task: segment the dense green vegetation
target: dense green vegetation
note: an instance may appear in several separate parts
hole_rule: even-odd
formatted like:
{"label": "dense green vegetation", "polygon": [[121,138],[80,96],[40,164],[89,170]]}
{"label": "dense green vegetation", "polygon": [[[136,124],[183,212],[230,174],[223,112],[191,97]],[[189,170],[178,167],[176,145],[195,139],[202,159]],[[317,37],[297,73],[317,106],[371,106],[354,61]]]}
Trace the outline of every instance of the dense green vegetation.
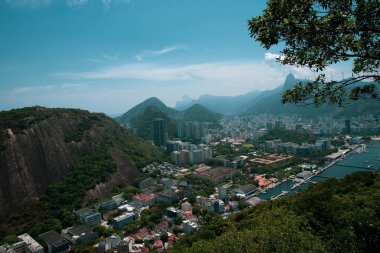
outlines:
{"label": "dense green vegetation", "polygon": [[129,110],[121,116],[115,119],[122,124],[130,123],[133,120],[139,117],[146,111],[148,107],[154,107],[170,117],[175,117],[180,113],[174,109],[168,107],[161,101],[157,98],[156,97],[152,97],[147,99],[141,103],[135,106]]}
{"label": "dense green vegetation", "polygon": [[308,189],[288,198],[265,202],[253,208],[247,208],[225,220],[218,217],[212,217],[209,223],[193,234],[180,240],[175,245],[169,252],[288,252],[378,252],[380,248],[380,173],[374,174],[370,172],[361,172],[347,175],[343,180],[331,179],[319,184],[314,185]]}
{"label": "dense green vegetation", "polygon": [[75,130],[70,132],[65,135],[65,143],[73,141],[75,142],[79,142],[82,140],[84,132],[91,129],[91,127],[95,124],[100,122],[100,119],[97,117],[92,115],[92,116],[85,117],[80,119],[80,121],[77,125],[75,129]]}
{"label": "dense green vegetation", "polygon": [[79,119],[83,120],[82,125],[78,128],[87,130],[91,125],[93,121],[99,121],[98,115],[104,116],[104,114],[97,114],[91,113],[87,111],[76,109],[52,108],[48,108],[37,106],[33,107],[28,107],[19,109],[15,109],[7,111],[0,111],[0,130],[11,128],[14,133],[22,133],[23,130],[45,119],[55,116],[62,118],[70,117]]}
{"label": "dense green vegetation", "polygon": [[264,136],[260,139],[265,140],[272,140],[281,139],[282,142],[293,142],[298,144],[307,143],[314,143],[316,140],[316,136],[309,132],[303,131],[293,130],[277,129],[272,131],[267,135]]}
{"label": "dense green vegetation", "polygon": [[[279,44],[284,47],[277,60],[283,64],[309,68],[317,74],[315,80],[295,84],[292,88],[285,91],[282,96],[282,103],[289,102],[311,104],[318,106],[322,104],[335,104],[339,106],[346,105],[348,99],[352,100],[365,99],[374,99],[375,103],[380,98],[378,89],[380,84],[379,66],[380,62],[380,45],[379,36],[380,24],[379,20],[380,6],[379,1],[373,0],[366,1],[360,0],[349,1],[331,0],[309,0],[297,1],[269,0],[263,14],[248,21],[250,35],[267,50]],[[331,78],[327,78],[323,70],[339,62],[349,62],[352,66],[352,73],[348,78],[338,81]],[[364,80],[375,81],[361,86],[355,85]]]}
{"label": "dense green vegetation", "polygon": [[206,122],[210,122],[216,124],[217,124],[222,117],[222,114],[214,112],[201,105],[197,104],[195,104],[189,108],[184,111],[183,112],[182,120],[185,121],[193,121]]}
{"label": "dense green vegetation", "polygon": [[[11,216],[5,223],[0,226],[0,239],[8,235],[17,234],[23,232],[27,232],[36,237],[41,233],[51,229],[59,231],[64,227],[70,226],[74,224],[74,217],[73,210],[82,207],[84,198],[87,191],[95,187],[95,185],[108,180],[111,175],[116,169],[116,162],[113,153],[116,149],[128,155],[135,165],[139,168],[155,161],[161,161],[166,160],[165,155],[155,147],[132,134],[121,130],[108,137],[107,142],[93,154],[88,156],[84,156],[76,165],[72,167],[60,181],[48,187],[46,194],[38,203],[28,206]],[[90,118],[89,121],[84,119],[83,128],[78,128],[78,132],[84,132],[88,127],[92,127],[98,121]]]}
{"label": "dense green vegetation", "polygon": [[136,129],[137,135],[145,139],[153,140],[153,120],[157,118],[162,118],[165,122],[165,130],[168,134],[169,137],[173,137],[177,136],[177,122],[173,119],[168,116],[161,110],[153,106],[149,106],[140,116],[132,119],[130,123],[132,128]]}

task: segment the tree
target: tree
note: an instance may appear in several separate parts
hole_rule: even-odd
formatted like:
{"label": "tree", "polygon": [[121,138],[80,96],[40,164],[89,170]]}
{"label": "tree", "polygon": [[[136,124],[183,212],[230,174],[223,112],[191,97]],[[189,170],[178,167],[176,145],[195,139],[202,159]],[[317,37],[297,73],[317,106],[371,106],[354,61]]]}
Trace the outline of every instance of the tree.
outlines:
{"label": "tree", "polygon": [[[284,44],[285,48],[277,60],[283,64],[306,67],[318,74],[316,80],[295,84],[292,88],[285,91],[282,97],[282,103],[291,102],[295,103],[321,105],[325,103],[343,106],[347,103],[347,94],[346,89],[351,88],[349,95],[349,100],[368,99],[380,100],[378,89],[380,82],[380,2],[376,0],[269,0],[267,7],[261,16],[255,17],[248,21],[250,35],[266,49],[278,44]],[[323,72],[329,65],[347,61],[352,62],[352,76],[340,81],[328,80]],[[372,81],[363,85],[360,81]]]}
{"label": "tree", "polygon": [[168,241],[168,234],[166,233],[162,234],[160,236],[161,241],[165,242],[164,243]]}

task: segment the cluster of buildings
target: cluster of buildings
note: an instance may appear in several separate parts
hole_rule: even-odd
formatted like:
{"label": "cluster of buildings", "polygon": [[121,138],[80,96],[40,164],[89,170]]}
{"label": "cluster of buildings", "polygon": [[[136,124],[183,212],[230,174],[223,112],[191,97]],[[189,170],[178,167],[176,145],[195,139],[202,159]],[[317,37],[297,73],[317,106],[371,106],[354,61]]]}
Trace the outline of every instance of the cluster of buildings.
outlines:
{"label": "cluster of buildings", "polygon": [[[206,122],[191,121],[187,122],[179,122],[177,125],[177,135],[180,140],[185,140],[190,142],[205,143],[209,143],[211,135],[209,133],[209,127],[210,123]],[[157,118],[153,120],[153,139],[154,145],[160,147],[164,147],[167,140],[167,135],[165,125],[165,120],[161,118]]]}
{"label": "cluster of buildings", "polygon": [[259,157],[249,160],[249,163],[264,166],[273,166],[281,162],[286,161],[294,157],[290,155],[284,155],[270,154],[263,157]]}
{"label": "cluster of buildings", "polygon": [[178,165],[187,165],[204,163],[208,159],[212,159],[212,149],[205,144],[195,145],[187,142],[177,141],[168,141],[166,145],[167,154],[170,155],[173,162]]}
{"label": "cluster of buildings", "polygon": [[203,166],[200,166],[196,169],[195,170],[193,175],[196,177],[206,180],[214,184],[216,184],[232,179],[239,171],[235,169],[219,166],[215,167],[202,165]]}
{"label": "cluster of buildings", "polygon": [[178,138],[192,142],[197,142],[208,143],[210,139],[209,130],[210,123],[206,122],[190,121],[188,122],[179,122],[177,125]]}
{"label": "cluster of buildings", "polygon": [[291,142],[282,142],[280,139],[267,141],[265,143],[265,150],[269,152],[288,153],[294,154],[296,156],[304,156],[309,155],[317,151],[321,151],[330,150],[331,148],[331,143],[330,139],[324,138],[316,141],[315,144],[303,143],[301,145]]}
{"label": "cluster of buildings", "polygon": [[154,162],[151,164],[149,164],[142,168],[142,171],[145,173],[153,173],[158,172],[162,175],[167,176],[183,176],[189,173],[189,169],[177,166],[177,165],[164,162],[162,163]]}
{"label": "cluster of buildings", "polygon": [[311,119],[301,118],[296,115],[289,116],[285,115],[259,114],[260,115],[242,116],[233,116],[224,118],[221,122],[223,129],[212,133],[212,138],[218,138],[220,139],[228,137],[241,142],[248,140],[255,140],[266,135],[271,131],[280,129],[293,130],[298,130],[320,135],[355,134],[376,134],[380,133],[380,115],[362,115],[357,117],[341,118],[333,118],[332,116],[316,117]]}

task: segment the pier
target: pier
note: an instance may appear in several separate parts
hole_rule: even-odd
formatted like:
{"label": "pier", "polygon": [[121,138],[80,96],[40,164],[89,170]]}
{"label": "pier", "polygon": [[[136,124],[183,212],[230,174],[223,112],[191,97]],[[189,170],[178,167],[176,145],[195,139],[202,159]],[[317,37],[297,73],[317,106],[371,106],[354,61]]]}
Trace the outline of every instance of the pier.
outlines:
{"label": "pier", "polygon": [[371,168],[363,166],[350,165],[340,164],[335,164],[335,166],[348,167],[361,169],[372,170],[378,170],[375,168]]}
{"label": "pier", "polygon": [[316,175],[312,177],[317,177],[327,179],[331,178],[332,177],[328,177],[319,175]]}

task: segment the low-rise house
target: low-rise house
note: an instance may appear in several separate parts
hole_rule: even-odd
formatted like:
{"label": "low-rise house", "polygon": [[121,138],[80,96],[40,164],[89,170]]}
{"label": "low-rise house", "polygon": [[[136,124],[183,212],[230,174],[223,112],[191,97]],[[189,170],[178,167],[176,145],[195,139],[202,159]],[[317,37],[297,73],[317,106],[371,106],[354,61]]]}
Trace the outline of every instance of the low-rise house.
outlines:
{"label": "low-rise house", "polygon": [[133,201],[137,204],[143,207],[153,205],[156,201],[157,196],[153,194],[138,194],[134,196],[133,197]]}
{"label": "low-rise house", "polygon": [[194,222],[186,220],[184,221],[183,222],[183,229],[186,234],[189,234],[193,232],[198,230],[199,228],[198,224]]}
{"label": "low-rise house", "polygon": [[98,247],[99,249],[99,251],[104,252],[112,249],[121,242],[121,240],[120,236],[116,235],[111,235],[104,240],[100,242]]}
{"label": "low-rise house", "polygon": [[155,226],[153,230],[158,233],[160,234],[164,234],[168,232],[169,232],[169,223],[168,221],[163,219],[160,223]]}

